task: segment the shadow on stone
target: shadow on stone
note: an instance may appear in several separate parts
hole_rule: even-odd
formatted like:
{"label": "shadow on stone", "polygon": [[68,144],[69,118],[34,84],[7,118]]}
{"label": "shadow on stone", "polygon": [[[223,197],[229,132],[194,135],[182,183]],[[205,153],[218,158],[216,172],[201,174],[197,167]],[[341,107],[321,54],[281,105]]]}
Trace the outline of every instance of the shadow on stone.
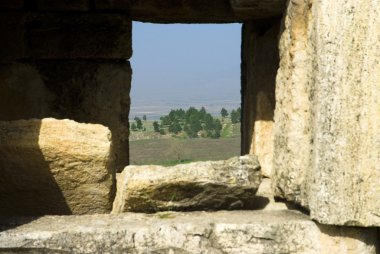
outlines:
{"label": "shadow on stone", "polygon": [[303,207],[299,205],[294,203],[278,197],[275,197],[275,201],[284,203],[289,210],[296,210],[304,214],[309,216],[310,215],[310,211]]}
{"label": "shadow on stone", "polygon": [[247,201],[244,207],[244,209],[251,210],[259,210],[263,209],[270,203],[270,199],[266,197],[258,196],[254,196],[248,201]]}
{"label": "shadow on stone", "polygon": [[[327,225],[316,223],[322,234],[322,238],[324,238],[331,241],[331,239],[344,238],[348,240],[352,249],[362,249],[366,246],[372,246],[373,249],[377,247],[374,246],[379,246],[379,240],[377,236],[377,228],[359,227],[354,227]],[[327,241],[326,244],[330,244]]]}
{"label": "shadow on stone", "polygon": [[[6,231],[7,230],[16,228],[23,225],[27,224],[40,218],[42,217],[18,217],[10,216],[12,217],[6,216],[0,216],[0,232]],[[0,248],[0,253],[2,253],[1,250]]]}
{"label": "shadow on stone", "polygon": [[68,215],[72,213],[59,186],[58,185],[42,152],[39,145],[39,136],[41,121],[24,121],[23,126],[27,131],[20,131],[20,128],[11,128],[7,127],[8,122],[0,122],[0,172],[1,176],[0,181],[0,216],[6,217],[21,216],[62,215]]}

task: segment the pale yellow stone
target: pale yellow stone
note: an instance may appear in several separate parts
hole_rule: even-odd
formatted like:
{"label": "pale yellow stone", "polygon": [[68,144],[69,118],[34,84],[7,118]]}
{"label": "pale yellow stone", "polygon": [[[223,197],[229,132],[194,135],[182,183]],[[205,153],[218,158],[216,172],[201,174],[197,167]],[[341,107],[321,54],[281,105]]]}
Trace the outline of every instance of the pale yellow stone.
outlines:
{"label": "pale yellow stone", "polygon": [[109,212],[111,207],[112,187],[111,153],[110,131],[102,125],[88,124],[82,124],[69,120],[57,120],[52,118],[39,120],[24,120],[4,122],[0,122],[0,169],[1,175],[0,186],[0,214],[4,215],[21,216],[48,214],[80,214],[103,213]]}
{"label": "pale yellow stone", "polygon": [[324,224],[367,226],[380,226],[380,64],[379,60],[380,56],[380,3],[376,1],[339,0],[335,1],[321,0],[292,0],[289,4],[280,43],[281,61],[277,79],[276,95],[274,165],[274,179],[276,195],[298,203],[310,210],[311,217]]}
{"label": "pale yellow stone", "polygon": [[257,156],[261,166],[263,176],[270,177],[272,173],[273,153],[273,145],[274,147],[273,138],[273,132],[274,124],[273,120],[260,120],[265,118],[265,116],[271,115],[274,113],[269,111],[273,111],[272,106],[264,92],[259,92],[256,97],[257,102],[256,109],[256,114],[257,116],[254,125],[253,140],[251,144],[250,154],[253,154]]}
{"label": "pale yellow stone", "polygon": [[376,229],[370,228],[350,228],[318,225],[307,216],[295,211],[219,211],[217,212],[190,212],[186,213],[166,212],[154,214],[129,213],[117,215],[53,216],[45,216],[18,227],[18,221],[9,220],[1,221],[0,225],[9,229],[0,231],[0,251],[11,253],[35,252],[40,253],[55,253],[59,250],[65,253],[132,253],[136,254],[159,253],[171,253],[176,254],[191,253],[220,254],[224,253],[233,254],[370,254],[376,254],[377,234]]}
{"label": "pale yellow stone", "polygon": [[124,170],[117,178],[117,192],[113,207],[113,213],[118,213],[130,211],[137,212],[151,212],[177,210],[210,210],[248,208],[254,205],[254,196],[261,182],[261,176],[260,167],[256,157],[248,155],[247,156],[235,157],[225,161],[218,161],[198,162],[168,167],[150,165],[142,166],[128,166]]}

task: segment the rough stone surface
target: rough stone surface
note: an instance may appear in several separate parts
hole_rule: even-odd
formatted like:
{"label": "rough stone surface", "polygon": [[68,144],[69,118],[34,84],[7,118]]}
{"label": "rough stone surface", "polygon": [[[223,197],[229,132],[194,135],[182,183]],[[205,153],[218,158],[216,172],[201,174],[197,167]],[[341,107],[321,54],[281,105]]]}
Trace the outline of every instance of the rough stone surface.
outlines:
{"label": "rough stone surface", "polygon": [[51,104],[54,102],[54,95],[44,84],[44,78],[35,67],[25,64],[11,64],[9,65],[0,65],[0,92],[1,96],[0,105],[0,120],[6,121],[13,120],[35,118],[42,118],[47,117],[52,110]]}
{"label": "rough stone surface", "polygon": [[80,124],[70,120],[43,119],[42,120],[0,121],[0,170],[1,174],[0,183],[0,215],[11,216],[31,216],[49,214],[82,214],[105,213],[111,211],[112,186],[114,173],[108,168],[111,161],[111,150],[110,133],[108,129],[100,125]]}
{"label": "rough stone surface", "polygon": [[91,6],[90,4],[90,0],[67,0],[63,1],[59,0],[34,0],[35,9],[39,11],[89,11]]}
{"label": "rough stone surface", "polygon": [[276,85],[276,100],[274,140],[274,173],[275,195],[300,203],[307,206],[302,200],[301,196],[305,196],[304,180],[310,165],[311,138],[310,135],[310,103],[308,93],[312,80],[309,60],[308,58],[309,50],[307,43],[307,27],[309,15],[307,2],[302,1],[293,1],[289,1],[288,11],[284,23],[285,28],[281,34],[280,45],[280,67],[278,73]]}
{"label": "rough stone surface", "polygon": [[131,38],[131,21],[128,15],[124,14],[79,13],[65,13],[43,14],[21,12],[19,13],[5,13],[0,15],[0,35],[2,39],[0,43],[1,48],[6,48],[9,50],[0,53],[0,62],[7,63],[20,59],[26,59],[30,58],[37,59],[119,59],[127,60],[132,56]]}
{"label": "rough stone surface", "polygon": [[259,19],[278,17],[282,15],[286,8],[286,0],[230,0],[232,8],[233,8],[234,12],[239,18],[244,20]]}
{"label": "rough stone surface", "polygon": [[94,0],[94,4],[96,9],[100,10],[113,11],[129,11],[131,2],[130,0]]}
{"label": "rough stone surface", "polygon": [[138,212],[151,212],[173,210],[177,210],[228,209],[247,208],[249,205],[261,182],[261,178],[260,167],[257,160],[254,156],[233,157],[226,161],[219,161],[199,162],[179,165],[171,167],[153,166],[128,166],[124,170],[118,177],[117,182],[117,194],[114,202],[113,213],[117,213],[129,211]]}
{"label": "rough stone surface", "polygon": [[128,129],[128,119],[130,104],[130,99],[129,94],[131,86],[131,78],[132,72],[129,62],[113,63],[98,63],[83,61],[66,61],[62,63],[57,62],[53,64],[41,61],[33,63],[45,80],[45,85],[55,96],[55,101],[51,104],[55,107],[53,110],[55,118],[67,118],[75,120],[79,122],[96,123],[107,126],[112,132],[113,153],[115,157],[115,167],[117,171],[121,171],[128,163],[128,156],[129,152],[128,141],[129,130]]}
{"label": "rough stone surface", "polygon": [[271,177],[273,156],[273,148],[274,144],[273,137],[275,98],[275,84],[279,61],[278,44],[278,39],[280,24],[280,20],[269,20],[271,21],[251,22],[243,24],[242,63],[242,77],[243,95],[242,103],[243,107],[242,130],[242,154],[253,154],[257,156],[264,176]]}
{"label": "rough stone surface", "polygon": [[[286,1],[282,0],[249,1],[252,4],[246,4],[248,1],[242,1],[216,0],[205,1],[201,0],[194,0],[190,1],[186,0],[167,1],[143,0],[130,1],[130,12],[133,19],[142,21],[171,23],[175,22],[186,23],[203,23],[234,22],[266,18],[281,17],[285,8]],[[114,4],[117,8],[121,5]],[[122,2],[126,1],[118,1]]]}
{"label": "rough stone surface", "polygon": [[[13,61],[24,56],[24,50],[25,46],[24,41],[24,30],[23,25],[25,22],[27,14],[22,12],[4,12],[0,14],[0,37],[2,38],[0,41],[0,48],[3,50],[0,50],[0,63],[8,63]],[[7,2],[13,2],[12,0]]]}
{"label": "rough stone surface", "polygon": [[351,228],[343,228],[331,226],[319,226],[308,218],[298,212],[282,211],[236,211],[208,213],[204,212],[180,213],[162,213],[151,215],[135,214],[131,213],[119,215],[63,216],[59,217],[48,216],[34,220],[14,221],[10,220],[1,222],[0,243],[0,252],[15,253],[130,253],[138,254],[149,253],[166,253],[181,254],[188,253],[220,254],[224,253],[239,254],[271,254],[275,253],[314,254],[327,254],[331,253],[348,254],[376,254],[375,246],[377,242],[375,229]]}
{"label": "rough stone surface", "polygon": [[285,202],[280,201],[275,199],[272,186],[272,182],[270,178],[263,178],[258,190],[257,191],[255,195],[255,201],[256,207],[252,207],[252,209],[273,210],[287,210],[285,209],[297,210],[297,207],[291,206],[290,206]]}
{"label": "rough stone surface", "polygon": [[166,0],[162,1],[150,0],[69,0],[62,1],[58,0],[41,0],[27,1],[28,5],[25,6],[24,0],[0,0],[0,9],[27,9],[37,11],[70,12],[111,11],[121,13],[130,13],[135,20],[170,23],[176,22],[185,23],[202,23],[237,22],[277,17],[281,17],[286,7],[286,0],[211,0],[207,1],[199,0]]}
{"label": "rough stone surface", "polygon": [[379,16],[380,4],[375,1],[370,2],[350,0],[326,1],[294,0],[290,2],[280,45],[281,60],[276,89],[275,136],[274,164],[275,172],[274,182],[277,196],[292,200],[309,209],[311,217],[324,224],[374,226],[380,226],[380,136],[378,132],[380,128],[380,78],[378,74],[380,69],[380,50],[378,42],[380,37]]}
{"label": "rough stone surface", "polygon": [[131,81],[131,70],[129,62],[115,63],[100,63],[88,61],[34,61],[30,63],[4,65],[0,65],[0,93],[3,97],[0,101],[0,120],[11,120],[52,117],[60,119],[68,118],[78,122],[97,123],[109,127],[112,133],[113,152],[115,156],[115,168],[121,170],[128,164],[128,118],[130,102],[129,94]]}

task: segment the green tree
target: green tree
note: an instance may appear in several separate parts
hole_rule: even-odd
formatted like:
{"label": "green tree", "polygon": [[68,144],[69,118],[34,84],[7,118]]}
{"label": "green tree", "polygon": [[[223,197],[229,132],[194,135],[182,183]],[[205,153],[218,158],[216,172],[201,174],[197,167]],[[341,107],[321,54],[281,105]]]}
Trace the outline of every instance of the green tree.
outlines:
{"label": "green tree", "polygon": [[240,107],[235,110],[232,110],[230,114],[231,120],[232,123],[235,124],[241,121],[241,109]]}
{"label": "green tree", "polygon": [[147,116],[145,115],[143,115],[143,120],[146,121],[147,121]]}
{"label": "green tree", "polygon": [[158,122],[156,121],[154,121],[153,124],[154,131],[159,133],[160,131],[160,127]]}
{"label": "green tree", "polygon": [[138,130],[142,130],[143,129],[143,125],[141,119],[139,117],[135,117],[134,119],[136,123],[136,126]]}
{"label": "green tree", "polygon": [[198,115],[199,115],[200,120],[204,123],[208,114],[205,108],[203,106],[199,111]]}
{"label": "green tree", "polygon": [[171,122],[169,116],[164,116],[160,118],[161,122],[161,126],[169,126]]}
{"label": "green tree", "polygon": [[189,122],[194,121],[195,118],[198,118],[199,121],[199,112],[196,108],[192,107],[191,107],[186,111],[185,115],[185,119],[186,123],[191,123]]}
{"label": "green tree", "polygon": [[192,132],[197,133],[201,130],[202,130],[202,127],[199,116],[198,114],[193,114],[192,116],[191,114],[189,121],[190,127],[192,131]]}
{"label": "green tree", "polygon": [[212,138],[220,138],[221,135],[220,134],[222,129],[222,125],[219,119],[216,119],[212,118],[211,121],[207,121],[207,123],[205,127],[205,130],[207,134],[207,137]]}
{"label": "green tree", "polygon": [[197,136],[197,132],[196,132],[191,128],[189,124],[187,124],[184,126],[184,130],[188,137],[191,138],[196,138]]}
{"label": "green tree", "polygon": [[131,128],[132,131],[137,131],[137,128],[135,123],[132,123]]}
{"label": "green tree", "polygon": [[206,132],[210,131],[211,129],[212,131],[213,125],[213,120],[214,120],[212,116],[210,115],[212,114],[206,114],[204,118],[204,127],[203,127]]}
{"label": "green tree", "polygon": [[215,119],[214,122],[214,131],[210,137],[213,138],[220,138],[221,134],[220,134],[223,127],[220,121],[218,120],[220,119]]}
{"label": "green tree", "polygon": [[221,111],[221,115],[224,120],[228,115],[228,111],[224,108],[222,108]]}
{"label": "green tree", "polygon": [[182,131],[182,128],[180,124],[176,121],[175,121],[171,123],[169,127],[169,132],[176,134],[177,134]]}
{"label": "green tree", "polygon": [[236,113],[237,122],[241,122],[241,108],[239,108],[241,107],[237,108]]}

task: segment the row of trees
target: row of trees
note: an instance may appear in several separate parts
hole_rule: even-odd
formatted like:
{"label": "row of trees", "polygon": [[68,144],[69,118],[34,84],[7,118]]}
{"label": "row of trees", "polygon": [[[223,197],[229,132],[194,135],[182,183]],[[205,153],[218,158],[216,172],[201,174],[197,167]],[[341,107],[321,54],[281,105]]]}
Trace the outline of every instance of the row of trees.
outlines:
{"label": "row of trees", "polygon": [[[134,119],[135,123],[134,121],[131,125],[131,130],[134,131],[141,130],[139,131],[144,131],[146,130],[141,119],[142,118],[136,117]],[[147,120],[146,115],[143,116],[143,117],[144,122],[145,121]]]}
{"label": "row of trees", "polygon": [[[233,124],[240,122],[241,116],[241,111],[240,107],[229,112],[224,108],[220,111],[222,122],[217,118],[215,118],[203,107],[199,110],[193,107],[186,110],[181,109],[171,110],[169,114],[160,118],[160,123],[154,120],[153,125],[154,131],[163,134],[169,133],[177,135],[180,133],[184,133],[191,138],[195,138],[199,136],[213,138],[219,138],[223,127],[222,124],[229,115]],[[131,125],[131,131],[146,131],[143,122],[147,120],[145,114],[142,118],[136,117]]]}
{"label": "row of trees", "polygon": [[240,107],[235,110],[234,108],[230,113],[224,108],[222,108],[221,111],[222,120],[223,120],[230,115],[231,122],[234,124],[235,124],[241,121],[241,109]]}
{"label": "row of trees", "polygon": [[191,138],[195,138],[199,136],[213,138],[219,138],[222,129],[222,125],[219,119],[212,117],[212,115],[206,111],[207,110],[203,107],[199,110],[191,106],[188,110],[179,109],[175,110],[171,110],[169,114],[160,118],[161,123],[155,122],[153,124],[155,131],[159,131],[161,133],[166,131],[173,134],[178,134],[183,131],[187,136]]}

